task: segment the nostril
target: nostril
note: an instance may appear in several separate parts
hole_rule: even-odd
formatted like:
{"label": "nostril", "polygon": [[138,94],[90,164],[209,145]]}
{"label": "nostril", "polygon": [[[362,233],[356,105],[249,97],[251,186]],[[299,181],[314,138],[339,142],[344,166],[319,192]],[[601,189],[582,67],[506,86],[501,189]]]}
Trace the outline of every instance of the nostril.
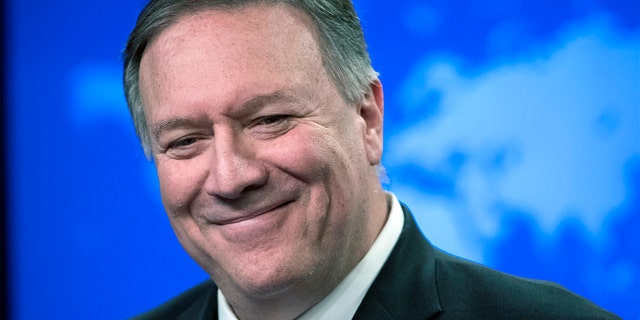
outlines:
{"label": "nostril", "polygon": [[216,168],[210,171],[207,179],[205,187],[208,194],[219,198],[232,200],[240,198],[245,193],[259,189],[266,185],[269,177],[268,171],[262,162],[251,158],[236,158],[235,161],[224,161],[227,165],[218,163]]}

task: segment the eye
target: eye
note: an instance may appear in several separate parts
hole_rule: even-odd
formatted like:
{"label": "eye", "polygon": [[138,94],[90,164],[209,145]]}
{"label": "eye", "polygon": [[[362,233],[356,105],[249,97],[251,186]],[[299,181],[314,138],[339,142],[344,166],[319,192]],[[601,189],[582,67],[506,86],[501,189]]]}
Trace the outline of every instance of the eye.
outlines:
{"label": "eye", "polygon": [[277,124],[285,120],[289,116],[283,115],[269,115],[271,116],[262,117],[258,123],[258,125],[272,125]]}
{"label": "eye", "polygon": [[182,148],[187,147],[195,143],[198,139],[195,137],[186,137],[181,139],[180,139],[173,142],[169,144],[167,148],[170,149]]}
{"label": "eye", "polygon": [[175,140],[167,145],[161,152],[165,154],[169,157],[175,159],[187,159],[195,157],[199,154],[206,148],[206,144],[203,141],[207,139],[206,136],[194,135],[190,135]]}
{"label": "eye", "polygon": [[250,126],[248,127],[249,131],[262,139],[268,139],[277,137],[286,133],[294,127],[296,122],[293,116],[286,114],[273,114],[271,115],[266,115],[258,118],[254,120]]}

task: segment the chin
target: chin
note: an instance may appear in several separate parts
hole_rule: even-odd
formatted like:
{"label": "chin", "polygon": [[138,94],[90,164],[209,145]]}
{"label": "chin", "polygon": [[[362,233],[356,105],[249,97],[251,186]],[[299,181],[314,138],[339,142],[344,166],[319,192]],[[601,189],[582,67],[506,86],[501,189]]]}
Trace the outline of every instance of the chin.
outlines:
{"label": "chin", "polygon": [[286,294],[298,286],[305,285],[303,284],[305,276],[295,276],[290,272],[275,272],[271,273],[264,273],[245,275],[243,279],[236,283],[241,291],[247,296],[250,296],[256,299],[263,300],[275,299]]}

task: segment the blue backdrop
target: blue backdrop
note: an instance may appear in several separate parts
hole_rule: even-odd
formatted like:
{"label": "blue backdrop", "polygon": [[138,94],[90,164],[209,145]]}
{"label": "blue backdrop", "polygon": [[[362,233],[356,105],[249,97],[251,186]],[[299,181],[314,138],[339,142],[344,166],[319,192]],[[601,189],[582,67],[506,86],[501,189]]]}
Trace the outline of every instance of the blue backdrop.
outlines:
{"label": "blue backdrop", "polygon": [[[556,281],[628,319],[640,319],[640,7],[636,0],[565,0],[511,1],[488,0],[376,1],[357,1],[376,70],[380,71],[386,94],[385,163],[390,180],[385,185],[412,207],[424,232],[438,247],[513,274]],[[85,1],[7,0],[7,95],[10,302],[12,319],[122,319],[151,307],[207,277],[177,244],[161,205],[153,165],[145,160],[129,119],[121,88],[121,50],[143,4],[137,0]]]}

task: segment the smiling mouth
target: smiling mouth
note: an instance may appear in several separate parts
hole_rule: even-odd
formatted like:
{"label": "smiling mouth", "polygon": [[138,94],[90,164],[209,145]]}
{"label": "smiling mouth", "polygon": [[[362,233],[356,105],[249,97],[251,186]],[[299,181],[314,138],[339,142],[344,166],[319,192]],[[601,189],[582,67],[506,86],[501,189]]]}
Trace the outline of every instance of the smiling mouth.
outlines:
{"label": "smiling mouth", "polygon": [[244,215],[236,218],[220,220],[213,222],[213,224],[220,226],[228,225],[238,223],[252,219],[253,219],[281,208],[293,202],[294,201],[288,201],[272,207],[267,207],[256,211],[247,215]]}

